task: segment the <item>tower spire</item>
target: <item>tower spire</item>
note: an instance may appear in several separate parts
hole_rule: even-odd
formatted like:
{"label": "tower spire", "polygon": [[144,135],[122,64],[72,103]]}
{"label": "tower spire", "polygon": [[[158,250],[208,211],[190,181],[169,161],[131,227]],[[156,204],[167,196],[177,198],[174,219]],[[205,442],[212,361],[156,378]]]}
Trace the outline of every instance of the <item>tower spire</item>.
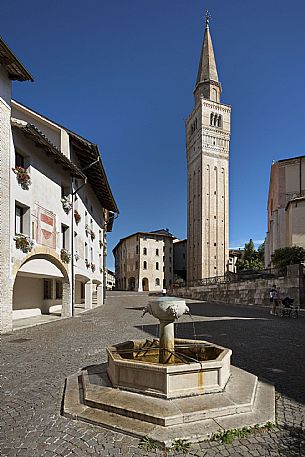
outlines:
{"label": "tower spire", "polygon": [[205,29],[202,48],[194,93],[195,97],[195,103],[197,103],[198,99],[201,95],[205,98],[213,101],[220,102],[221,87],[218,76],[212,41],[210,33],[210,29],[209,25],[211,17],[208,11],[206,11],[205,18]]}

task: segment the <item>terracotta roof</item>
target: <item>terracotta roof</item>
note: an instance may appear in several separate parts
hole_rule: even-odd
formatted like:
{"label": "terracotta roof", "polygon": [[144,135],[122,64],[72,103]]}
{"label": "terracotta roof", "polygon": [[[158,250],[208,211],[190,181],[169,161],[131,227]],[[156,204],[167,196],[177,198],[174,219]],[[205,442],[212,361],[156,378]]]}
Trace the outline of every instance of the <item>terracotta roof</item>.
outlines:
{"label": "terracotta roof", "polygon": [[11,121],[12,128],[17,131],[21,131],[24,135],[33,140],[37,146],[43,147],[47,152],[51,156],[65,169],[69,170],[74,177],[81,178],[85,178],[85,176],[79,168],[69,159],[36,127],[32,124],[16,119],[12,118]]}
{"label": "terracotta roof", "polygon": [[110,188],[106,174],[102,161],[99,149],[97,145],[92,143],[71,131],[66,129],[66,130],[70,137],[75,152],[80,165],[88,179],[88,181],[92,186],[103,207],[108,210],[119,214],[119,211]]}
{"label": "terracotta roof", "polygon": [[2,38],[0,36],[0,64],[5,68],[8,73],[10,80],[27,81],[33,81],[32,77],[21,63],[13,53],[8,47]]}

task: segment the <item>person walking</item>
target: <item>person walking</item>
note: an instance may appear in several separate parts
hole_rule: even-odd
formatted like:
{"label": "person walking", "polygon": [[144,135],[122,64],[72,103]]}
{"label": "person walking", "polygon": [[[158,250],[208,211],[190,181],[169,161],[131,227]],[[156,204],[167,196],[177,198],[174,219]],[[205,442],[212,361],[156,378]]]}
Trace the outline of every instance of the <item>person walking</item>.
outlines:
{"label": "person walking", "polygon": [[276,285],[273,285],[273,287],[270,291],[270,302],[272,305],[272,309],[270,310],[270,314],[272,315],[276,315],[276,308],[278,307],[279,303],[279,299],[278,290],[276,289]]}

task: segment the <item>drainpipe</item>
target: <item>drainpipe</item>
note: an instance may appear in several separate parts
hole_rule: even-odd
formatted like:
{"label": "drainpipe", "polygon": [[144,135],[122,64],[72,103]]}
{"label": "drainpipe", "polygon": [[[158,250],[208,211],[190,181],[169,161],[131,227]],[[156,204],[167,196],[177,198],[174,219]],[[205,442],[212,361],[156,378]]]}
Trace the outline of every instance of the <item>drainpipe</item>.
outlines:
{"label": "drainpipe", "polygon": [[[84,187],[87,183],[87,176],[84,177],[84,182],[76,189],[72,192],[72,209],[71,230],[71,257],[72,261],[71,268],[71,275],[72,279],[71,284],[72,309],[72,316],[76,315],[75,314],[75,298],[74,296],[75,292],[74,281],[75,277],[74,268],[74,198],[77,192]],[[83,169],[82,171],[85,171],[100,161],[100,157],[98,157],[98,159],[93,162]]]}

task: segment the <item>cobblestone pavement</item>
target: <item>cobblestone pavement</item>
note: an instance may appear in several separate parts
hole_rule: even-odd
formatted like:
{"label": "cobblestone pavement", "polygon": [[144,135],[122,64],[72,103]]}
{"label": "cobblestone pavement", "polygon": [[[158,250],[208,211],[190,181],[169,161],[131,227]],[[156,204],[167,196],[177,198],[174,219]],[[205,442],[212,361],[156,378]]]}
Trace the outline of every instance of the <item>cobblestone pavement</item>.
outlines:
{"label": "cobblestone pavement", "polygon": [[[65,377],[85,366],[106,361],[105,346],[132,338],[155,335],[156,327],[154,318],[146,315],[142,321],[140,307],[146,304],[148,297],[144,294],[113,292],[108,296],[106,305],[76,317],[17,331],[10,335],[1,336],[1,427],[1,455],[5,457],[30,457],[144,456],[186,455],[162,450],[146,452],[139,447],[139,440],[102,428],[64,418],[60,414]],[[244,439],[235,439],[232,444],[221,444],[217,442],[206,442],[192,446],[187,455],[203,457],[242,456],[246,457],[265,456],[305,456],[305,360],[304,356],[305,340],[305,318],[293,319],[281,319],[269,315],[269,311],[261,308],[190,302],[197,336],[234,349],[232,363],[276,384],[277,392],[277,414],[278,426],[274,431],[257,432]],[[176,327],[177,337],[193,337],[193,327],[188,316],[183,316]]]}

